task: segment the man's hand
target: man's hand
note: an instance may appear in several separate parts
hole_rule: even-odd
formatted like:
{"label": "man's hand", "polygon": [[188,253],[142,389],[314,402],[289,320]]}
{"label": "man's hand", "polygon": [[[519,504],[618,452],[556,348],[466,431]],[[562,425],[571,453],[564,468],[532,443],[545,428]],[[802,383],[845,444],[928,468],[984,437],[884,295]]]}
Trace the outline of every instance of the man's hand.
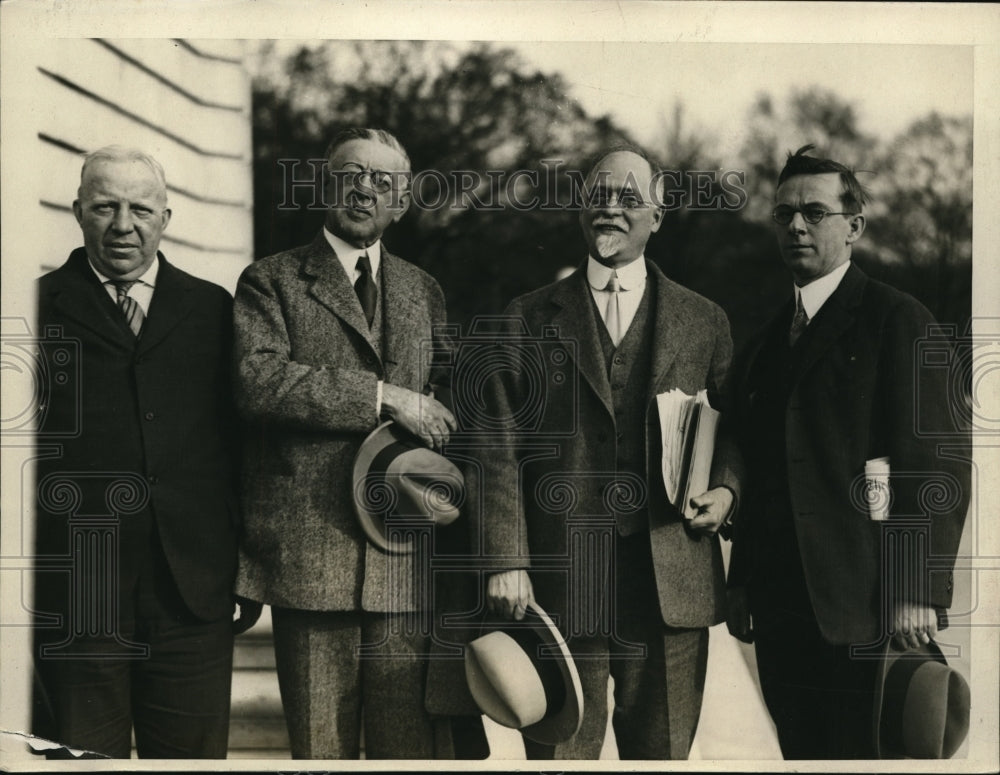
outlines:
{"label": "man's hand", "polygon": [[388,417],[419,438],[430,447],[439,448],[449,441],[450,432],[457,429],[457,423],[452,413],[442,404],[433,397],[383,382],[382,403],[383,410]]}
{"label": "man's hand", "polygon": [[487,603],[490,610],[503,616],[508,619],[522,620],[528,604],[534,602],[532,585],[526,570],[513,570],[494,574],[488,579],[487,588]]}
{"label": "man's hand", "polygon": [[259,620],[264,604],[247,599],[237,595],[235,598],[235,605],[239,612],[238,617],[233,620],[233,631],[236,636],[247,631]]}
{"label": "man's hand", "polygon": [[893,642],[900,649],[916,649],[920,647],[921,643],[926,644],[937,636],[937,615],[934,607],[907,602],[897,602],[894,607],[893,626]]}
{"label": "man's hand", "polygon": [[745,587],[727,589],[727,628],[732,636],[745,643],[752,643],[754,638],[747,592]]}
{"label": "man's hand", "polygon": [[716,534],[730,512],[734,500],[733,492],[727,487],[717,487],[691,499],[691,504],[699,510],[696,516],[689,520],[690,528],[704,535],[712,536]]}

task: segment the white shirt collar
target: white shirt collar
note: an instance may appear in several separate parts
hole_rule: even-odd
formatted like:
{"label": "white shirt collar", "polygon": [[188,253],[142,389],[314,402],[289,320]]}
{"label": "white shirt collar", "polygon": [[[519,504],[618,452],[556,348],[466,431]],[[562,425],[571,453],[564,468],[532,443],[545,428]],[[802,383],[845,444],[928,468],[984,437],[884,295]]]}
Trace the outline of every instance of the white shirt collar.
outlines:
{"label": "white shirt collar", "polygon": [[353,282],[358,275],[357,266],[358,257],[368,252],[373,277],[377,276],[381,257],[381,243],[379,239],[367,248],[359,248],[350,244],[331,232],[324,226],[324,235],[343,267],[349,279]]}
{"label": "white shirt collar", "polygon": [[[151,288],[155,288],[159,267],[158,254],[147,269],[135,282],[149,286]],[[118,282],[106,276],[97,269],[88,254],[88,262],[91,268],[102,284]]]}
{"label": "white shirt collar", "polygon": [[[615,268],[622,291],[630,291],[640,289],[644,287],[647,276],[647,271],[643,253],[627,265]],[[593,289],[603,291],[607,285],[612,272],[612,268],[605,266],[589,255],[587,267],[587,280]]]}
{"label": "white shirt collar", "polygon": [[827,274],[802,287],[795,286],[796,301],[801,294],[803,308],[810,321],[813,319],[823,305],[836,290],[852,263],[848,260]]}

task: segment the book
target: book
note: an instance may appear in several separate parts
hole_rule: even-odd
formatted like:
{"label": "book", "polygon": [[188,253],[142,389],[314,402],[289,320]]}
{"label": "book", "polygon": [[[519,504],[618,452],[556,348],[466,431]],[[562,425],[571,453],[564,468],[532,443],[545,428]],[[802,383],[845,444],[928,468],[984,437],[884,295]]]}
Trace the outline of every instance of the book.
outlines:
{"label": "book", "polygon": [[690,504],[690,499],[707,492],[720,413],[709,405],[706,390],[700,390],[694,397],[677,388],[656,397],[660,420],[662,448],[662,470],[668,500],[687,519],[697,516],[698,509]]}

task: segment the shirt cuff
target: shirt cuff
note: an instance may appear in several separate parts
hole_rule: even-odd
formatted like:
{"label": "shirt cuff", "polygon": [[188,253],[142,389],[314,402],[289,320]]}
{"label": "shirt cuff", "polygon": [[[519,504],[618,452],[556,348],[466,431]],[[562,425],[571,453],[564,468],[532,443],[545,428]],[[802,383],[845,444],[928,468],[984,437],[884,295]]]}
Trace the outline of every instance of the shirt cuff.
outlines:
{"label": "shirt cuff", "polygon": [[377,381],[376,406],[376,418],[379,419],[381,418],[382,405],[383,389],[383,380]]}

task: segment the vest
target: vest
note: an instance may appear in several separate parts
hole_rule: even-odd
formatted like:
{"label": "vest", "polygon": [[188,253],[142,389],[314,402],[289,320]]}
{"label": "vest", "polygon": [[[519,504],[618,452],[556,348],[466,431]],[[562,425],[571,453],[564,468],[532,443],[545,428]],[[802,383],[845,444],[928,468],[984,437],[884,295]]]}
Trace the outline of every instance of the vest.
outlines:
{"label": "vest", "polygon": [[[597,317],[597,325],[606,371],[611,389],[616,433],[616,449],[615,472],[635,475],[648,486],[645,429],[647,396],[651,374],[651,358],[653,335],[653,278],[649,276],[639,307],[634,318],[619,345],[615,348],[595,304],[590,306]],[[617,532],[623,536],[629,536],[648,529],[648,498],[643,498],[640,508],[633,512],[615,512]]]}

